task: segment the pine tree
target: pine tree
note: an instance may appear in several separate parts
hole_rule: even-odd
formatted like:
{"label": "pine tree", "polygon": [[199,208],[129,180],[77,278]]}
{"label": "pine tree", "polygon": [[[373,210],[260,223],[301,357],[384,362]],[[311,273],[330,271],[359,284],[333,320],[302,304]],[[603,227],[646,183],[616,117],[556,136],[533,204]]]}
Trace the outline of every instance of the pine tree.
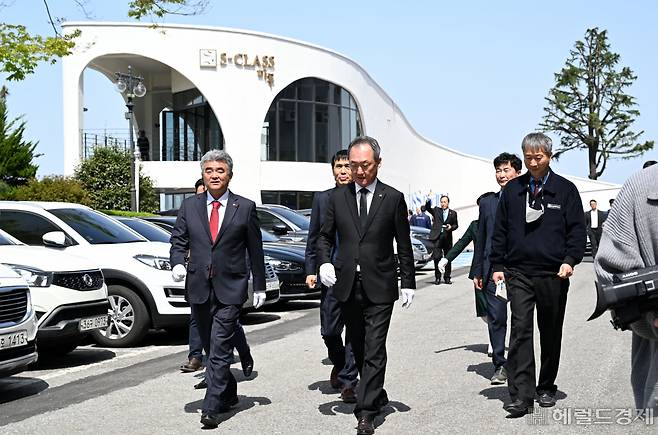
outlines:
{"label": "pine tree", "polygon": [[15,186],[27,183],[30,179],[35,178],[38,166],[33,163],[33,160],[41,155],[34,152],[38,142],[27,142],[23,140],[23,136],[26,124],[21,117],[11,120],[9,118],[7,103],[7,97],[8,93],[7,88],[3,86],[0,90],[0,180],[11,186]]}

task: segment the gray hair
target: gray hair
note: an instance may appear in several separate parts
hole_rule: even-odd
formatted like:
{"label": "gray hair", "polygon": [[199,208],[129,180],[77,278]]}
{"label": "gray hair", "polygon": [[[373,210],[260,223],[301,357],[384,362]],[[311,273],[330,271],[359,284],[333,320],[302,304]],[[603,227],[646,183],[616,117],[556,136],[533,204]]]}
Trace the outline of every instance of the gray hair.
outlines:
{"label": "gray hair", "polygon": [[549,155],[552,155],[552,141],[547,135],[538,132],[534,132],[526,135],[522,142],[522,150],[525,155],[525,151],[542,151]]}
{"label": "gray hair", "polygon": [[218,162],[222,161],[226,163],[229,170],[229,174],[233,174],[233,161],[230,155],[224,150],[212,149],[204,154],[200,162],[201,170],[203,171],[205,163],[210,162]]}
{"label": "gray hair", "polygon": [[379,161],[380,159],[381,149],[376,139],[365,135],[363,136],[359,136],[352,140],[348,148],[348,155],[352,148],[359,145],[366,144],[370,146],[373,151],[374,155],[374,160]]}

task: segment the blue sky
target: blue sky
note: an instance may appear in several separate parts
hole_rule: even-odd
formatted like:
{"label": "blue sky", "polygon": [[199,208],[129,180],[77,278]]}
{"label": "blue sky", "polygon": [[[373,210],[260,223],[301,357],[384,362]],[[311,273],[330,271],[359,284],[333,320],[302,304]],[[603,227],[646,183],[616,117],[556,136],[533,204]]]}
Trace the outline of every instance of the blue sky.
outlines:
{"label": "blue sky", "polygon": [[[651,1],[554,1],[548,2],[514,1],[497,2],[485,1],[446,2],[440,1],[388,2],[335,0],[327,3],[289,0],[226,2],[213,1],[205,14],[193,17],[169,17],[164,22],[197,24],[240,28],[282,35],[320,45],[347,55],[363,66],[400,107],[415,129],[427,138],[463,152],[490,158],[502,151],[520,152],[521,137],[535,129],[543,114],[544,100],[575,41],[583,38],[587,28],[597,26],[608,31],[612,50],[621,55],[621,64],[632,68],[638,78],[629,92],[636,97],[641,115],[635,125],[635,131],[644,130],[643,140],[658,140],[658,7]],[[12,116],[25,115],[28,138],[39,141],[39,176],[63,172],[61,64],[40,66],[35,73],[20,83],[0,81],[10,87],[9,108]],[[85,128],[127,129],[122,101],[109,81],[92,72],[85,75]],[[15,0],[0,12],[0,21],[26,25],[30,31],[51,34],[42,0]],[[127,0],[89,0],[87,9],[97,21],[127,21]],[[658,159],[658,148],[637,159],[611,161],[601,180],[621,183],[647,159]],[[588,171],[585,152],[570,152],[552,166],[561,172],[585,177]],[[72,0],[50,1],[52,15],[72,21],[87,20]]]}

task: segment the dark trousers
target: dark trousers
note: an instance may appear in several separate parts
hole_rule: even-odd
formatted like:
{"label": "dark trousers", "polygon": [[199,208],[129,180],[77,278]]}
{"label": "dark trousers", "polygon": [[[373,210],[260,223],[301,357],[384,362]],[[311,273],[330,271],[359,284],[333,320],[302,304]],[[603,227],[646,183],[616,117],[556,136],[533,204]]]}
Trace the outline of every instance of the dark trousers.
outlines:
{"label": "dark trousers", "polygon": [[[435,275],[435,279],[440,282],[442,275],[439,271],[438,266],[439,260],[443,257],[445,257],[448,252],[452,247],[452,245],[446,245],[436,244],[433,249],[433,258]],[[449,281],[451,278],[451,262],[448,262],[445,267],[445,271],[444,276],[445,281]]]}
{"label": "dark trousers", "polygon": [[[560,358],[562,333],[569,283],[569,279],[561,279],[555,275],[541,276],[527,276],[517,271],[505,270],[506,281],[511,308],[511,328],[510,347],[506,366],[508,374],[508,389],[512,400],[520,399],[527,403],[532,403],[535,393],[554,393],[558,390],[555,381],[557,376]],[[540,336],[541,356],[541,364],[538,383],[536,383],[535,362],[533,343],[534,310],[537,306],[537,322]]]}
{"label": "dark trousers", "polygon": [[357,389],[357,402],[354,413],[357,418],[365,417],[372,420],[389,401],[384,387],[385,373],[387,360],[386,347],[386,340],[394,304],[376,304],[370,301],[363,290],[361,281],[357,274],[350,296],[347,301],[341,304],[356,363],[360,377]]}
{"label": "dark trousers", "polygon": [[593,259],[596,255],[602,234],[602,227],[596,228],[588,228],[587,233],[590,241],[592,252]]}
{"label": "dark trousers", "polygon": [[321,333],[328,352],[328,356],[335,368],[339,370],[338,379],[342,384],[344,388],[353,388],[356,386],[358,373],[351,343],[349,338],[349,334],[346,334],[345,344],[343,344],[342,333],[345,324],[344,323],[340,303],[334,296],[332,287],[327,288],[323,286],[321,292],[320,321],[321,319]]}
{"label": "dark trousers", "polygon": [[[192,312],[190,316],[189,327],[189,347],[188,360],[194,357],[205,362],[205,358],[203,356],[203,345],[196,320]],[[238,322],[233,341],[233,345],[240,356],[241,361],[251,358],[250,348],[247,342],[246,336],[242,325]]]}
{"label": "dark trousers", "polygon": [[507,301],[500,298],[495,295],[496,287],[492,279],[488,279],[485,288],[482,290],[486,296],[489,337],[493,352],[492,359],[495,369],[506,364],[505,353],[505,343],[507,327]]}
{"label": "dark trousers", "polygon": [[202,408],[202,413],[217,413],[233,399],[237,396],[237,384],[236,380],[230,371],[230,365],[233,360],[233,341],[236,332],[241,309],[241,305],[224,305],[216,299],[214,294],[211,290],[209,300],[202,304],[191,304],[192,312],[198,326],[200,337],[207,355],[206,372],[205,378],[208,385]]}

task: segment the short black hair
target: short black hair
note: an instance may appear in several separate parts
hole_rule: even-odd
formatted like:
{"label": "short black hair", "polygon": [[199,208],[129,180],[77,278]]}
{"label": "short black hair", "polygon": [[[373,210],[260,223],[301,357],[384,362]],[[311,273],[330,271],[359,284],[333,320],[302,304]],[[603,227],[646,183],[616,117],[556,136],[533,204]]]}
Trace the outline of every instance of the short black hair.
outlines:
{"label": "short black hair", "polygon": [[590,205],[592,201],[593,202],[597,203],[598,202],[594,199],[592,199],[589,201]]}
{"label": "short black hair", "polygon": [[511,153],[503,152],[496,157],[493,162],[494,168],[497,168],[501,165],[505,163],[509,163],[511,167],[515,169],[517,172],[521,170],[522,166],[522,162],[520,158],[516,155]]}
{"label": "short black hair", "polygon": [[649,160],[643,164],[643,169],[645,169],[658,163],[656,160]]}
{"label": "short black hair", "polygon": [[349,157],[348,150],[340,149],[342,150],[338,150],[332,157],[331,162],[332,169],[333,168],[336,161],[341,160],[349,160]]}
{"label": "short black hair", "polygon": [[203,179],[198,179],[195,184],[195,188],[194,186],[195,192],[199,187],[204,185]]}
{"label": "short black hair", "polygon": [[421,205],[420,209],[422,213],[423,211],[423,214],[426,210],[426,209],[425,205]]}
{"label": "short black hair", "polygon": [[447,195],[444,194],[440,196],[440,200],[444,198],[445,198],[449,201],[447,202],[450,202],[450,199],[448,195]]}

